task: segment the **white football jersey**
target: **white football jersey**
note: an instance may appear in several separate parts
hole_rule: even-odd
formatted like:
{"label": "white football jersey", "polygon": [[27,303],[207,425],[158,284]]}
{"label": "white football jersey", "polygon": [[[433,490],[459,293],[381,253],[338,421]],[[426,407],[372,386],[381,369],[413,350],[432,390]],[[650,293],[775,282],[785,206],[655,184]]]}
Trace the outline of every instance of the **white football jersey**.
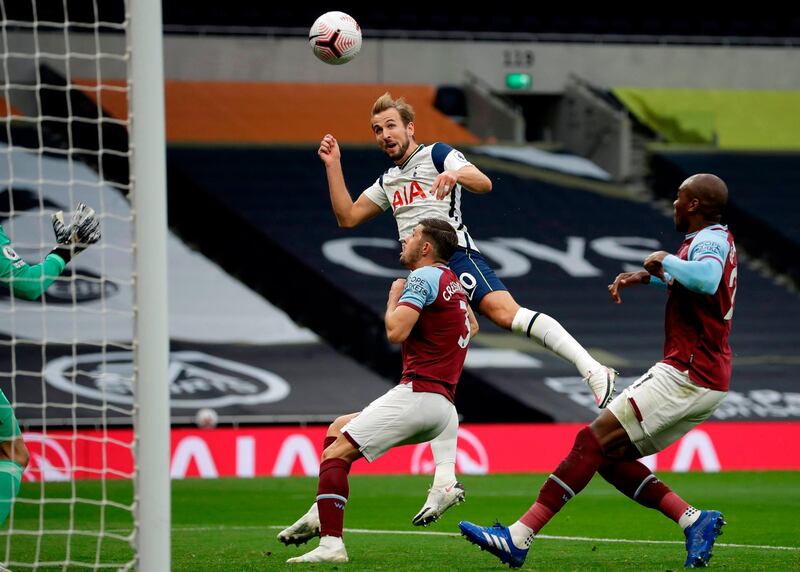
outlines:
{"label": "white football jersey", "polygon": [[471,164],[461,152],[443,143],[435,143],[429,146],[420,144],[411,156],[401,165],[390,168],[369,187],[363,193],[383,210],[391,208],[396,219],[400,240],[412,234],[414,228],[422,218],[445,219],[456,229],[460,246],[478,250],[467,233],[467,229],[462,220],[461,207],[462,186],[458,184],[444,199],[438,200],[430,191],[437,176],[445,170],[456,170]]}

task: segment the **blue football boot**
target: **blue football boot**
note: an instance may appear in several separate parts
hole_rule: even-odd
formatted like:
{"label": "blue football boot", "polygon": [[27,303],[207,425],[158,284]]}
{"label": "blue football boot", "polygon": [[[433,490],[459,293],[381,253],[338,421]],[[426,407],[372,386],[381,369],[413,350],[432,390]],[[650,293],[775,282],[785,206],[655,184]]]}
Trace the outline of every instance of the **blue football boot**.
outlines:
{"label": "blue football boot", "polygon": [[503,562],[514,568],[522,566],[528,553],[528,548],[520,549],[513,544],[509,528],[498,523],[490,527],[482,527],[466,521],[460,521],[459,526],[462,536],[472,543],[496,556]]}
{"label": "blue football boot", "polygon": [[712,556],[711,552],[716,539],[722,533],[721,529],[725,522],[722,514],[718,511],[701,511],[700,516],[696,522],[684,529],[686,540],[685,544],[687,552],[687,556],[684,567],[689,568],[706,567]]}

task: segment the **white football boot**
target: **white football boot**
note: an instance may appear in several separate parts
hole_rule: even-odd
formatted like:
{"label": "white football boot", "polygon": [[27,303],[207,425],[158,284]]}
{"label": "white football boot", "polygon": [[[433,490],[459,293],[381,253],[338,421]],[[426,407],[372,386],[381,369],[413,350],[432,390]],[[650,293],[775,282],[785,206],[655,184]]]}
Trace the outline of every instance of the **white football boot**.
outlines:
{"label": "white football boot", "polygon": [[429,489],[429,494],[423,506],[416,516],[412,520],[412,524],[416,526],[426,526],[436,521],[451,507],[465,501],[465,490],[463,486],[460,482],[456,481],[454,484],[447,487],[433,488]]}
{"label": "white football boot", "polygon": [[299,563],[330,562],[343,563],[348,562],[348,556],[343,542],[340,537],[329,536],[321,537],[319,546],[313,550],[300,556],[288,559],[286,563]]}
{"label": "white football boot", "polygon": [[320,520],[316,501],[308,511],[293,524],[280,532],[277,536],[278,540],[287,546],[292,544],[297,545],[303,544],[320,535]]}
{"label": "white football boot", "polygon": [[591,371],[589,371],[584,379],[592,392],[598,408],[604,409],[614,396],[615,382],[618,372],[613,369],[603,366]]}

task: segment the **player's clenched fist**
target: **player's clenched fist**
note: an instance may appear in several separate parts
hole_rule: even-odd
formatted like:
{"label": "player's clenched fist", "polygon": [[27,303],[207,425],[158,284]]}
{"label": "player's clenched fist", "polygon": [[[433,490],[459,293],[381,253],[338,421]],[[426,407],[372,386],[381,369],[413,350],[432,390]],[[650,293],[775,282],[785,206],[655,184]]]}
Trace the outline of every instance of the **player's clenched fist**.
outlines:
{"label": "player's clenched fist", "polygon": [[391,286],[389,294],[390,298],[396,296],[398,299],[406,284],[406,280],[401,278],[394,280]]}
{"label": "player's clenched fist", "polygon": [[659,278],[663,281],[664,279],[664,273],[662,264],[664,259],[669,254],[665,251],[658,251],[651,254],[644,260],[643,265],[645,269],[650,274]]}
{"label": "player's clenched fist", "polygon": [[405,279],[395,279],[390,288],[387,300],[387,311],[393,311],[396,307],[402,294],[405,287],[406,281]]}
{"label": "player's clenched fist", "polygon": [[321,159],[326,165],[330,165],[331,163],[339,161],[341,156],[337,140],[330,134],[326,134],[321,141],[320,146],[318,150],[318,154]]}

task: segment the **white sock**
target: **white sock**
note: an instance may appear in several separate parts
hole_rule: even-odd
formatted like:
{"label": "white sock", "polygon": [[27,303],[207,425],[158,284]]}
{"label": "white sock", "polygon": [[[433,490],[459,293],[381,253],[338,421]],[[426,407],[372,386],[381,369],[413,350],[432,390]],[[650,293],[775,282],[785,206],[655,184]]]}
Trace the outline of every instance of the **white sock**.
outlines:
{"label": "white sock", "polygon": [[455,462],[443,462],[436,465],[436,468],[432,488],[444,488],[453,485],[457,480],[455,474]]}
{"label": "white sock", "polygon": [[343,541],[341,537],[331,536],[324,536],[320,538],[320,542],[319,546],[331,549],[337,549],[344,546]]}
{"label": "white sock", "polygon": [[454,407],[450,418],[444,430],[435,438],[431,442],[431,447],[433,458],[435,465],[435,472],[433,488],[439,488],[451,486],[456,482],[455,470],[457,447],[458,425],[458,416]]}
{"label": "white sock", "polygon": [[545,314],[520,307],[512,322],[512,332],[532,338],[545,348],[575,365],[581,376],[586,376],[590,372],[601,366],[556,320]]}
{"label": "white sock", "polygon": [[678,522],[682,529],[685,529],[689,526],[693,524],[699,519],[701,511],[693,506],[689,506],[684,513],[680,518]]}
{"label": "white sock", "polygon": [[529,548],[535,535],[534,531],[529,527],[519,521],[517,521],[509,527],[513,544],[518,548],[523,549]]}

